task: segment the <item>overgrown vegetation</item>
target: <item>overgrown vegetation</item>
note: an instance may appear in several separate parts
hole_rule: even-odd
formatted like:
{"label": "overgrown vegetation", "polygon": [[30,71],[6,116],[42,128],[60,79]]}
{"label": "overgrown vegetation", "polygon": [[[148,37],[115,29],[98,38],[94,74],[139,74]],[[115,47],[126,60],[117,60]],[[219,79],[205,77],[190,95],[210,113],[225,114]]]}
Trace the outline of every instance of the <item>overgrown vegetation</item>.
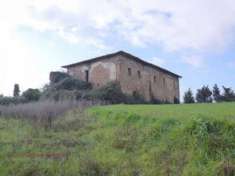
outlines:
{"label": "overgrown vegetation", "polygon": [[52,99],[56,101],[68,99],[71,100],[83,100],[102,101],[106,103],[113,104],[125,103],[132,104],[146,103],[143,98],[137,92],[132,95],[127,95],[123,93],[120,86],[118,82],[109,82],[105,85],[97,89],[92,89],[92,87],[90,83],[74,78],[70,76],[65,73],[57,72],[52,72],[50,75],[50,80],[51,80],[50,84],[46,86],[42,95],[43,99]]}
{"label": "overgrown vegetation", "polygon": [[46,176],[54,175],[87,176],[156,176],[165,176],[169,175],[180,176],[197,175],[204,176],[233,176],[235,173],[235,155],[234,151],[235,145],[235,103],[222,103],[218,104],[167,105],[123,105],[94,107],[83,112],[80,109],[71,111],[53,121],[53,125],[48,129],[35,122],[19,118],[0,117],[0,141],[1,145],[0,156],[0,175],[29,176],[35,175]]}
{"label": "overgrown vegetation", "polygon": [[14,105],[27,103],[40,100],[41,95],[41,91],[38,89],[28,89],[22,93],[22,95],[19,94],[19,88],[16,83],[16,85],[14,87],[14,93],[13,91],[14,96],[13,97],[7,96],[0,96],[0,105],[8,106],[9,105]]}
{"label": "overgrown vegetation", "polygon": [[[109,82],[105,85],[97,89],[93,89],[91,83],[84,81],[78,79],[65,73],[61,72],[50,72],[50,83],[44,86],[42,90],[29,88],[29,89],[25,91],[20,95],[19,85],[15,84],[13,93],[14,97],[0,97],[0,105],[6,105],[27,103],[39,101],[84,101],[88,100],[93,101],[102,101],[106,104],[119,104],[123,103],[128,104],[168,104],[171,102],[159,100],[152,97],[151,101],[146,101],[143,96],[141,96],[136,90],[130,95],[124,94],[122,91],[119,83],[114,81],[113,82]],[[179,99],[175,97],[174,101],[175,105],[180,103]]]}

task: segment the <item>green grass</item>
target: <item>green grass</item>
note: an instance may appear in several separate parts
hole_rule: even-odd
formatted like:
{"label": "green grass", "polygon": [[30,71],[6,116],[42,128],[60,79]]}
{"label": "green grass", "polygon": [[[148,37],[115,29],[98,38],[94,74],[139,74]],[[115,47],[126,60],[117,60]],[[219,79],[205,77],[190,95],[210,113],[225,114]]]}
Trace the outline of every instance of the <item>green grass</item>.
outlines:
{"label": "green grass", "polygon": [[78,113],[77,111],[68,113],[65,117],[61,117],[54,122],[51,129],[45,128],[39,124],[36,124],[29,121],[9,118],[0,118],[0,175],[28,176],[33,175],[61,175],[104,176],[109,175],[116,176],[179,176],[183,175],[200,176],[235,176],[235,103],[222,103],[220,104],[169,105],[120,105],[90,108],[85,114]]}

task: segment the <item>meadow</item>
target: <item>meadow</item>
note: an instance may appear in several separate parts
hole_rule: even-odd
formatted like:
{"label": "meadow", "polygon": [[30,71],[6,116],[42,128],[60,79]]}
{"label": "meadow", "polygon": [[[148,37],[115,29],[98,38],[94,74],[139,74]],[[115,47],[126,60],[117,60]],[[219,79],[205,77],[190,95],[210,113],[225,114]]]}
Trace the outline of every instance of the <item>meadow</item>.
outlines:
{"label": "meadow", "polygon": [[218,104],[167,105],[123,105],[101,106],[89,108],[83,111],[78,109],[73,110],[55,119],[49,127],[32,119],[2,116],[0,119],[0,175],[25,176],[63,175],[74,176],[80,175],[85,176],[161,176],[233,176],[235,175],[235,103],[220,103]]}

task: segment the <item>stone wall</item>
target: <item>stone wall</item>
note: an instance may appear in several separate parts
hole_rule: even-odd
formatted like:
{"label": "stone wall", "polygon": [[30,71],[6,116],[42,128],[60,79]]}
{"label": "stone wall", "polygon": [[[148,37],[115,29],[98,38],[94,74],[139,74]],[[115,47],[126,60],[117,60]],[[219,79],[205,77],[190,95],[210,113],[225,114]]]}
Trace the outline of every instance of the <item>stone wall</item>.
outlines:
{"label": "stone wall", "polygon": [[[149,101],[152,98],[158,99],[164,101],[174,102],[174,97],[179,98],[179,82],[178,78],[172,76],[161,71],[128,58],[125,58],[122,56],[119,57],[120,69],[119,78],[120,82],[123,92],[130,94],[133,94],[134,90],[138,92],[145,97],[145,99]],[[128,68],[131,69],[131,75],[129,75],[128,70]],[[138,73],[138,72],[140,72],[140,77]]]}
{"label": "stone wall", "polygon": [[[123,92],[132,95],[135,91],[142,95],[147,101],[151,100],[153,98],[164,101],[174,102],[175,97],[179,99],[179,80],[175,77],[165,73],[155,68],[145,65],[134,60],[123,56],[116,56],[114,57],[105,59],[95,62],[87,64],[83,64],[78,66],[72,67],[67,70],[69,74],[82,80],[86,80],[86,70],[90,71],[89,72],[89,82],[91,82],[95,88],[102,86],[111,81],[119,81]],[[128,69],[131,70],[131,76],[128,70]]]}
{"label": "stone wall", "polygon": [[111,59],[107,59],[100,61],[92,63],[79,65],[79,66],[72,67],[68,69],[68,74],[82,80],[86,81],[86,71],[88,71],[89,75],[89,79],[88,81],[92,83],[93,87],[97,88],[98,87],[105,85],[108,82],[117,80],[117,73],[116,69],[117,65],[116,62],[116,58],[109,58]]}

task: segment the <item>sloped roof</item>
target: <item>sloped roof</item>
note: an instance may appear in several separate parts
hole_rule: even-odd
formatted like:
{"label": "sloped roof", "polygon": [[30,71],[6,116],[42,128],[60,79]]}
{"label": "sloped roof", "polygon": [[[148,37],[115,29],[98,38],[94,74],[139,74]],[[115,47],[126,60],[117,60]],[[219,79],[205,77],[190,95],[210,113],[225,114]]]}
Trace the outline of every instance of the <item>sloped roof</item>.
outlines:
{"label": "sloped roof", "polygon": [[116,56],[120,55],[134,60],[137,62],[142,63],[140,64],[146,65],[159,70],[163,72],[171,75],[175,77],[182,78],[181,76],[170,71],[153,64],[145,61],[135,56],[123,51],[119,51],[114,53],[113,53],[97,57],[90,59],[75,63],[63,66],[61,67],[64,68],[68,68],[66,69],[73,67],[83,64],[91,63],[105,59],[106,59]]}

